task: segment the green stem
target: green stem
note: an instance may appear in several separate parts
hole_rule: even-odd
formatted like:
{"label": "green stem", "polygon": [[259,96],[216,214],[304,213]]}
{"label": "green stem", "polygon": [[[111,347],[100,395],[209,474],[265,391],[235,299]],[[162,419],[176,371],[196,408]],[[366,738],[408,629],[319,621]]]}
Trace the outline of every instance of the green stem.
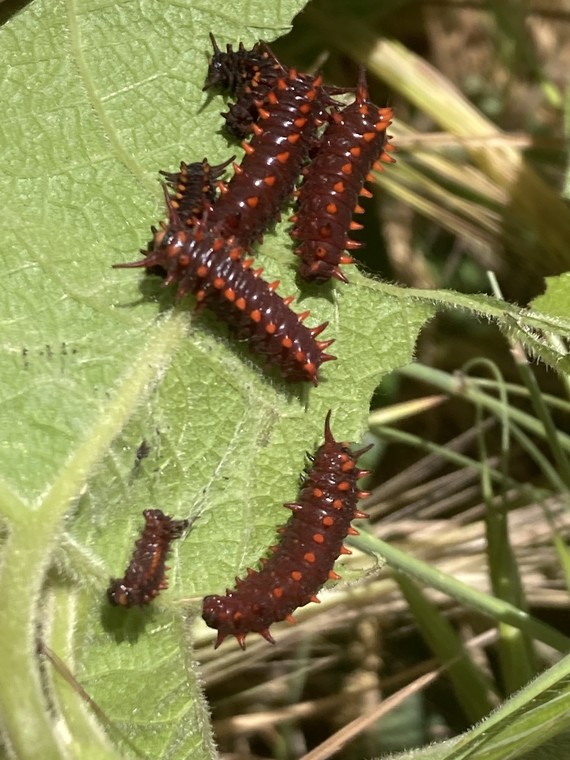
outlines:
{"label": "green stem", "polygon": [[[427,383],[453,395],[461,397],[479,404],[500,418],[504,411],[501,401],[478,390],[468,377],[460,376],[451,376],[443,371],[437,370],[418,364],[411,364],[406,367],[399,369],[399,373],[407,377]],[[543,425],[540,420],[511,406],[508,410],[509,417],[521,427],[542,438],[546,438],[546,433]],[[558,431],[558,442],[565,450],[570,452],[570,436]]]}
{"label": "green stem", "polygon": [[[468,468],[481,474],[487,465],[452,449],[447,446],[437,444],[405,431],[383,425],[376,425],[372,423],[370,427],[374,434],[385,440],[406,444],[427,452],[439,455],[443,459],[460,468]],[[496,469],[488,467],[489,476],[497,483],[504,483],[507,488],[521,488],[523,484]]]}
{"label": "green stem", "polygon": [[408,574],[414,578],[446,594],[469,607],[495,620],[507,623],[525,632],[530,636],[545,643],[561,652],[568,652],[570,648],[570,639],[550,626],[532,617],[527,613],[508,603],[476,589],[426,563],[416,559],[386,542],[364,532],[350,541],[361,550],[384,557],[389,565]]}
{"label": "green stem", "polygon": [[[36,646],[34,624],[36,604],[41,590],[41,582],[47,563],[46,546],[51,546],[53,528],[51,522],[30,519],[14,523],[4,550],[3,562],[0,571],[0,585],[4,610],[0,632],[0,712],[4,738],[17,760],[59,760],[65,756],[55,736],[41,685],[35,652]],[[30,512],[22,504],[22,514]]]}

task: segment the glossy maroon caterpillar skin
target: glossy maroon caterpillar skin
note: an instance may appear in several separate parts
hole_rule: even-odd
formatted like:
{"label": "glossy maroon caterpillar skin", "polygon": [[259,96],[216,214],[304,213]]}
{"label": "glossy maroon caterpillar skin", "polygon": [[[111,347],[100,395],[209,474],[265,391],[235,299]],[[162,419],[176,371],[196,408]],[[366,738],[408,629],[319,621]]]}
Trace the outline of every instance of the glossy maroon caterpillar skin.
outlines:
{"label": "glossy maroon caterpillar skin", "polygon": [[321,84],[321,78],[302,75],[291,69],[283,76],[278,78],[273,89],[268,92],[264,102],[256,101],[259,105],[259,124],[252,124],[253,134],[251,141],[242,143],[245,155],[240,165],[234,165],[234,175],[214,205],[209,220],[212,227],[217,227],[224,238],[232,236],[241,247],[248,249],[254,241],[260,238],[272,221],[278,218],[280,209],[293,192],[296,182],[316,136],[317,129],[326,115],[324,111],[325,98]]}
{"label": "glossy maroon caterpillar skin", "polygon": [[168,587],[165,562],[172,540],[180,537],[189,524],[188,520],[174,520],[158,509],[144,510],[145,526],[141,535],[135,544],[135,551],[122,579],[112,579],[107,590],[107,596],[110,603],[116,606],[131,607],[137,605],[142,606],[151,602],[160,592]]}
{"label": "glossy maroon caterpillar skin", "polygon": [[297,502],[284,505],[293,512],[288,522],[280,531],[281,537],[279,544],[271,549],[270,557],[261,560],[262,566],[258,572],[248,568],[246,579],[236,578],[236,589],[226,591],[225,596],[212,595],[204,598],[202,617],[208,626],[218,630],[215,648],[219,646],[227,636],[233,635],[244,650],[246,635],[251,632],[258,633],[271,643],[275,643],[268,629],[273,623],[286,619],[295,623],[290,614],[297,608],[318,600],[316,594],[327,580],[340,578],[332,569],[339,554],[351,554],[342,543],[347,535],[359,534],[351,525],[351,520],[366,518],[366,514],[357,509],[357,501],[368,494],[357,489],[356,481],[368,472],[356,468],[357,460],[370,446],[351,453],[348,443],[337,442],[330,431],[330,410],[325,421],[324,442],[311,459],[312,465],[306,472]]}
{"label": "glossy maroon caterpillar skin", "polygon": [[259,115],[257,101],[263,100],[268,92],[274,85],[278,77],[285,75],[285,70],[266,45],[260,41],[250,50],[246,50],[243,43],[239,44],[238,50],[234,51],[232,45],[228,43],[226,54],[218,46],[214,36],[210,33],[210,38],[214,52],[209,62],[208,72],[203,90],[214,88],[237,98],[236,102],[230,105],[227,113],[222,113],[228,131],[237,138],[244,138],[251,130],[252,124],[258,120]]}
{"label": "glossy maroon caterpillar skin", "polygon": [[347,237],[350,230],[362,229],[362,225],[352,221],[353,212],[362,213],[364,209],[358,205],[358,194],[371,198],[371,193],[363,187],[366,180],[372,180],[371,169],[381,170],[380,161],[391,163],[395,160],[387,154],[392,148],[388,145],[386,132],[393,114],[391,108],[379,108],[370,102],[363,69],[361,71],[355,101],[339,112],[333,112],[313,161],[304,171],[305,178],[298,194],[297,212],[290,220],[295,223],[290,235],[300,243],[295,252],[301,259],[299,274],[305,280],[320,283],[328,281],[332,277],[347,283],[347,279],[338,266],[355,262],[343,252],[360,248],[361,244]]}
{"label": "glossy maroon caterpillar skin", "polygon": [[252,270],[252,259],[243,259],[243,251],[232,238],[226,240],[216,229],[212,229],[207,216],[189,231],[174,209],[168,195],[165,191],[169,214],[169,222],[160,244],[141,261],[114,265],[114,268],[161,267],[166,270],[165,285],[178,282],[177,299],[191,292],[197,299],[197,308],[208,306],[240,338],[248,341],[253,351],[267,359],[268,363],[277,367],[285,379],[292,382],[309,382],[318,385],[318,369],[322,363],[336,358],[323,352],[334,340],[319,341],[315,338],[327,327],[327,322],[310,329],[302,324],[310,312],[296,314],[289,307],[293,297],[283,299],[276,291],[279,281],[269,284],[261,278],[262,269]]}

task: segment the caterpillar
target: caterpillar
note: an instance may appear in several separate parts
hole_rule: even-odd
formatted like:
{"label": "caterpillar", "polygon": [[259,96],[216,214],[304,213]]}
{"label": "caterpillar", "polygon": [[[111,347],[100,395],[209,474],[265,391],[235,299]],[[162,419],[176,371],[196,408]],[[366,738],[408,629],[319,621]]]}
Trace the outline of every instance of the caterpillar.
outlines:
{"label": "caterpillar", "polygon": [[299,244],[295,252],[300,258],[299,274],[305,280],[320,283],[328,281],[332,277],[347,283],[346,277],[338,266],[354,263],[354,259],[344,251],[360,248],[361,244],[348,238],[349,230],[363,229],[361,225],[351,220],[353,212],[361,213],[365,210],[358,203],[358,195],[371,197],[371,193],[364,187],[365,180],[372,180],[371,168],[381,169],[380,162],[394,162],[389,153],[393,147],[387,143],[386,131],[393,115],[391,108],[379,108],[370,101],[364,72],[361,68],[354,102],[338,112],[333,112],[312,162],[304,171],[304,181],[299,191],[296,212],[291,219],[295,224],[290,234]]}
{"label": "caterpillar", "polygon": [[217,192],[217,183],[228,165],[236,159],[234,155],[225,162],[212,166],[205,157],[202,161],[188,164],[182,161],[178,172],[159,172],[165,179],[165,183],[175,193],[171,195],[172,204],[177,210],[180,217],[184,219],[188,226],[192,226],[202,215],[205,209],[216,200]]}
{"label": "caterpillar", "polygon": [[247,340],[254,351],[280,370],[282,377],[291,382],[309,382],[318,385],[318,371],[321,364],[336,358],[323,352],[334,340],[319,341],[315,338],[328,326],[327,322],[312,328],[305,327],[304,322],[310,312],[296,314],[289,307],[294,298],[282,298],[276,291],[279,281],[269,284],[261,277],[262,269],[251,269],[252,259],[243,259],[243,250],[233,238],[225,239],[217,229],[210,226],[207,215],[190,230],[185,227],[165,188],[165,196],[169,214],[169,220],[160,243],[141,261],[115,264],[113,268],[162,267],[166,272],[165,286],[177,282],[177,299],[191,292],[196,298],[198,308],[209,307],[241,339]]}
{"label": "caterpillar", "polygon": [[[188,163],[181,162],[178,172],[159,171],[165,179],[165,185],[171,192],[169,196],[173,206],[178,212],[188,228],[192,228],[201,217],[210,204],[214,202],[217,196],[217,187],[224,170],[236,157],[232,156],[227,161],[212,167],[206,158],[199,162]],[[141,249],[141,253],[147,253],[159,245],[168,226],[165,222],[161,222],[159,227],[151,226],[152,238],[147,245],[146,249]],[[147,273],[164,278],[166,273],[163,267],[157,265],[151,268],[147,269]]]}
{"label": "caterpillar", "polygon": [[268,91],[273,87],[278,77],[285,75],[285,70],[266,45],[260,41],[250,50],[246,50],[243,43],[239,44],[238,50],[234,51],[232,45],[228,43],[225,54],[218,46],[214,36],[210,33],[210,39],[214,52],[210,60],[206,79],[203,90],[214,88],[237,98],[236,102],[230,105],[227,113],[222,113],[229,133],[240,139],[246,136],[251,130],[252,124],[258,120],[259,114],[257,101],[263,100]]}
{"label": "caterpillar", "polygon": [[214,205],[210,218],[211,225],[218,227],[221,235],[226,238],[233,236],[238,244],[246,249],[265,232],[270,223],[279,217],[280,208],[293,192],[304,163],[315,140],[318,127],[326,117],[322,78],[298,74],[295,69],[291,69],[277,79],[274,88],[268,92],[264,101],[256,101],[259,107],[259,124],[252,124],[253,134],[250,142],[242,142],[245,154],[240,165],[234,164],[234,174]]}
{"label": "caterpillar", "polygon": [[151,602],[160,592],[168,587],[166,575],[167,568],[165,564],[172,540],[179,538],[189,525],[189,520],[174,520],[158,509],[144,510],[145,527],[136,543],[133,555],[123,577],[119,579],[111,579],[107,592],[107,598],[112,605],[130,607],[137,605],[142,606]]}
{"label": "caterpillar", "polygon": [[286,619],[295,622],[291,614],[294,610],[311,602],[318,602],[316,595],[327,579],[339,579],[332,567],[339,555],[351,553],[342,543],[347,535],[359,534],[351,525],[351,520],[367,518],[366,514],[357,509],[357,501],[369,494],[357,489],[357,480],[369,472],[357,468],[357,459],[371,447],[369,445],[351,453],[348,443],[335,441],[330,427],[331,411],[326,416],[324,431],[324,442],[310,459],[311,465],[306,471],[297,502],[284,504],[293,513],[286,525],[280,530],[281,536],[278,545],[270,547],[271,554],[262,560],[259,572],[249,568],[245,579],[236,578],[236,589],[226,591],[225,596],[211,594],[203,599],[202,617],[208,626],[217,630],[216,649],[230,634],[236,638],[241,648],[245,649],[246,635],[251,632],[258,633],[271,643],[275,643],[269,629],[273,623]]}
{"label": "caterpillar", "polygon": [[[202,161],[187,164],[182,161],[178,172],[159,171],[165,179],[165,184],[171,192],[169,196],[173,207],[177,210],[179,216],[190,229],[201,218],[204,212],[215,200],[217,196],[217,185],[225,169],[236,157],[232,156],[225,162],[212,166],[205,157]],[[150,227],[153,237],[145,252],[160,244],[167,226],[163,221],[158,229],[154,226]]]}

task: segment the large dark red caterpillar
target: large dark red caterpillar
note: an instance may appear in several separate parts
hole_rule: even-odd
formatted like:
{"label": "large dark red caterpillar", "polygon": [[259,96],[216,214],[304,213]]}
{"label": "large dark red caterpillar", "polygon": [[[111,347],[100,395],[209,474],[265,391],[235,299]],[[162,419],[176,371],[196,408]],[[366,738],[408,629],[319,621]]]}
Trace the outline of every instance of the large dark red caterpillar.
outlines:
{"label": "large dark red caterpillar", "polygon": [[296,222],[290,234],[300,242],[295,252],[301,259],[299,273],[302,279],[322,283],[333,277],[342,281],[348,281],[338,265],[354,263],[352,258],[344,253],[362,246],[348,237],[349,230],[362,229],[361,225],[351,220],[353,212],[362,213],[363,209],[358,204],[358,195],[371,196],[370,192],[363,187],[366,180],[372,180],[371,168],[381,169],[379,161],[394,162],[388,154],[392,147],[387,143],[386,131],[393,113],[391,108],[379,108],[370,101],[364,73],[361,69],[355,100],[339,112],[333,112],[312,163],[304,170],[305,179],[299,191],[297,210],[291,221]]}
{"label": "large dark red caterpillar", "polygon": [[218,228],[221,235],[226,238],[233,236],[239,245],[246,249],[265,232],[270,223],[279,217],[280,208],[292,193],[304,163],[315,140],[318,127],[326,115],[324,108],[325,99],[320,78],[299,74],[292,69],[276,80],[274,88],[269,90],[264,101],[256,101],[259,107],[259,124],[252,124],[253,136],[251,141],[242,143],[245,155],[240,165],[234,165],[235,173],[215,204],[209,218],[210,224]]}
{"label": "large dark red caterpillar", "polygon": [[351,525],[352,519],[361,519],[368,516],[356,508],[358,500],[368,495],[357,488],[356,481],[368,472],[356,468],[357,460],[370,446],[351,453],[348,443],[337,442],[330,431],[330,410],[325,421],[324,442],[311,459],[312,464],[303,481],[298,501],[284,505],[293,512],[288,522],[280,531],[281,537],[279,544],[271,549],[270,557],[261,560],[262,566],[258,572],[249,568],[246,579],[236,578],[236,589],[226,591],[226,596],[206,596],[203,601],[203,618],[207,625],[218,630],[216,649],[228,635],[234,635],[243,650],[247,633],[257,632],[270,642],[275,643],[268,629],[273,623],[286,619],[292,622],[291,613],[297,608],[317,600],[316,594],[327,580],[340,578],[332,569],[339,554],[351,553],[342,545],[346,536],[359,534]]}
{"label": "large dark red caterpillar", "polygon": [[238,50],[234,51],[231,44],[227,44],[227,52],[222,52],[213,36],[210,32],[210,38],[214,52],[210,60],[204,90],[213,88],[237,98],[236,102],[230,105],[227,113],[222,113],[229,132],[236,137],[243,138],[251,131],[251,125],[259,119],[259,106],[255,103],[264,99],[268,91],[273,88],[277,78],[285,74],[285,70],[266,45],[260,41],[250,50],[246,50],[243,43],[239,44]]}
{"label": "large dark red caterpillar", "polygon": [[243,259],[243,251],[233,238],[225,239],[216,228],[212,228],[206,215],[191,231],[185,227],[165,190],[169,220],[160,243],[141,261],[113,265],[115,268],[160,267],[167,271],[165,285],[178,282],[177,298],[191,292],[196,296],[198,307],[206,305],[222,319],[238,337],[247,340],[254,351],[267,359],[268,363],[278,367],[283,377],[291,382],[306,381],[318,385],[318,369],[322,363],[335,358],[323,352],[334,340],[319,341],[315,338],[327,327],[327,322],[310,329],[303,324],[309,312],[298,315],[289,308],[292,297],[284,299],[276,292],[278,281],[269,284],[260,277],[262,269],[251,269],[252,259]]}
{"label": "large dark red caterpillar", "polygon": [[174,520],[158,509],[144,510],[145,526],[141,535],[135,544],[135,550],[123,577],[119,579],[112,579],[106,593],[110,604],[126,607],[148,604],[163,590],[168,587],[165,562],[172,541],[180,537],[189,524],[189,520]]}

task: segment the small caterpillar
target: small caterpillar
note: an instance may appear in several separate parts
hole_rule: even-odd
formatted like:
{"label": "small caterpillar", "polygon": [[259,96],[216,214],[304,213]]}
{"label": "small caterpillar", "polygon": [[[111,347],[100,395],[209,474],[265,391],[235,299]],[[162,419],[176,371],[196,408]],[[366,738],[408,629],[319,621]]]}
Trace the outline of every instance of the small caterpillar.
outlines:
{"label": "small caterpillar", "polygon": [[356,467],[357,460],[370,446],[351,453],[349,444],[334,440],[330,427],[331,410],[325,419],[324,442],[310,459],[313,465],[306,472],[297,502],[284,505],[293,512],[288,522],[280,531],[281,537],[278,546],[270,547],[271,555],[261,560],[262,566],[258,572],[249,568],[245,579],[236,578],[236,589],[226,591],[225,596],[212,595],[204,597],[202,617],[208,626],[218,630],[216,649],[229,634],[234,636],[243,650],[248,632],[257,632],[270,642],[275,643],[269,629],[272,624],[285,619],[294,622],[291,613],[297,608],[318,600],[316,594],[327,580],[340,578],[332,569],[339,554],[351,554],[342,544],[346,536],[359,534],[351,525],[352,519],[362,519],[368,516],[356,508],[358,500],[369,495],[357,489],[356,480],[369,473]]}
{"label": "small caterpillar", "polygon": [[133,555],[122,579],[111,579],[107,592],[107,597],[110,603],[117,606],[130,607],[137,605],[142,606],[151,602],[160,592],[168,587],[165,562],[169,551],[171,542],[182,535],[189,525],[189,520],[174,520],[158,509],[144,510],[145,526],[140,537],[136,541]]}
{"label": "small caterpillar", "polygon": [[348,231],[362,229],[362,225],[351,220],[353,212],[362,213],[364,209],[358,205],[358,194],[371,198],[371,193],[363,187],[366,180],[372,180],[371,168],[381,169],[380,161],[394,162],[388,153],[392,148],[387,142],[386,131],[394,112],[389,108],[379,108],[370,101],[364,73],[361,69],[355,100],[339,112],[333,112],[313,161],[304,171],[304,181],[298,193],[297,211],[291,220],[296,223],[289,234],[300,243],[295,252],[301,259],[298,273],[305,280],[323,283],[332,277],[348,282],[338,265],[355,263],[344,251],[360,248],[361,244],[349,239]]}
{"label": "small caterpillar", "polygon": [[207,207],[214,203],[217,197],[216,184],[226,168],[236,157],[232,156],[225,162],[212,166],[205,157],[202,161],[188,164],[181,162],[179,172],[173,172],[159,171],[164,176],[167,186],[175,192],[171,196],[172,204],[177,210],[180,217],[186,222],[187,226],[193,226],[202,215]]}
{"label": "small caterpillar", "polygon": [[226,54],[218,46],[214,36],[210,33],[210,38],[214,51],[210,60],[206,79],[203,90],[214,88],[237,98],[236,102],[230,105],[228,112],[220,114],[225,118],[227,130],[234,136],[241,139],[251,131],[252,124],[258,120],[259,115],[257,101],[263,100],[268,91],[273,87],[278,77],[285,75],[285,70],[266,45],[260,41],[250,50],[246,50],[243,43],[239,44],[238,50],[234,51],[232,45],[228,43]]}
{"label": "small caterpillar", "polygon": [[[173,207],[177,209],[179,216],[185,223],[188,228],[192,228],[201,217],[205,211],[215,200],[217,196],[217,184],[224,170],[236,158],[233,156],[227,161],[212,167],[205,157],[202,161],[188,164],[181,162],[179,172],[173,172],[159,171],[165,178],[165,185],[171,192],[169,196]],[[165,222],[161,222],[159,228],[151,225],[152,238],[145,249],[141,249],[141,253],[147,253],[159,245],[168,226]],[[163,267],[157,265],[148,269],[146,273],[165,278],[165,272]]]}
{"label": "small caterpillar", "polygon": [[[207,208],[217,199],[217,184],[225,168],[236,158],[233,156],[225,162],[212,166],[205,157],[201,162],[188,163],[181,162],[178,172],[159,171],[165,179],[165,185],[171,192],[169,196],[173,207],[177,210],[179,217],[183,220],[187,227],[192,228],[201,217]],[[162,222],[159,229],[151,227],[153,238],[147,250],[159,245],[167,227],[166,223]]]}

